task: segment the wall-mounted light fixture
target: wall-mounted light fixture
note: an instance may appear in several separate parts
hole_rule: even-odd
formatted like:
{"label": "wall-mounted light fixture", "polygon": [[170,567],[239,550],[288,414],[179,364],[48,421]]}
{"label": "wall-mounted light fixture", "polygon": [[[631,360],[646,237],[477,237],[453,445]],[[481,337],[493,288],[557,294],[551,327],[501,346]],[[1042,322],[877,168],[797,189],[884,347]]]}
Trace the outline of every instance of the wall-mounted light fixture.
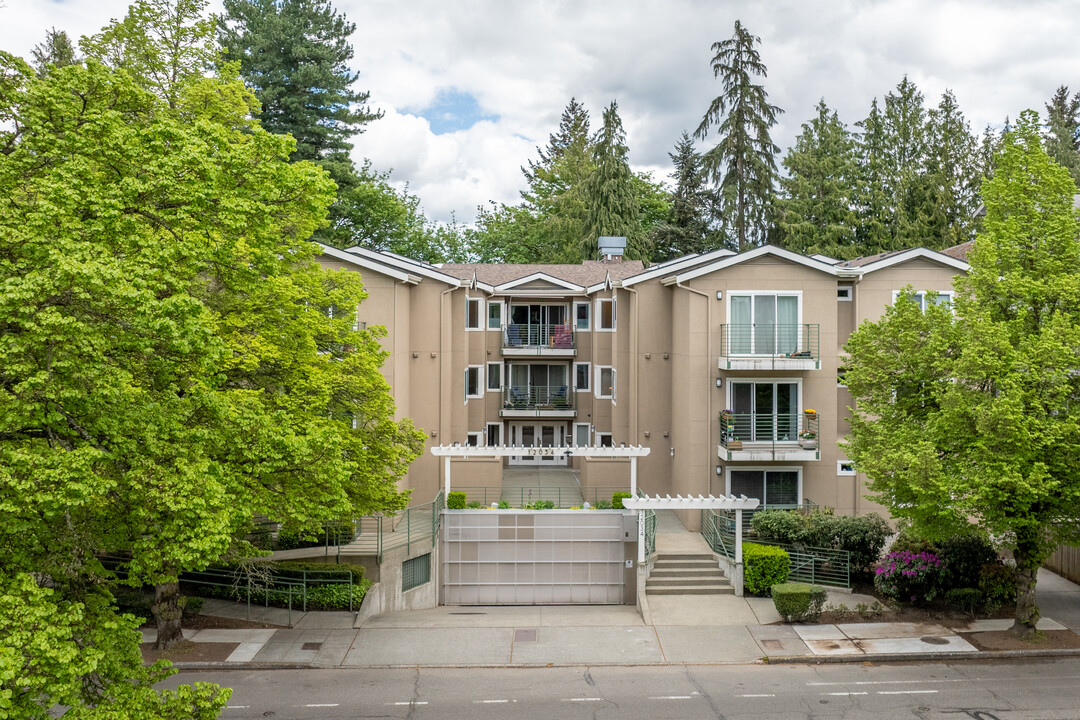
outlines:
{"label": "wall-mounted light fixture", "polygon": [[715,381],[716,387],[718,388],[722,388],[723,384],[723,379],[719,377],[717,377]]}
{"label": "wall-mounted light fixture", "polygon": [[716,475],[720,476],[721,475],[722,475],[723,470],[723,466],[719,465],[718,464],[715,468]]}
{"label": "wall-mounted light fixture", "polygon": [[434,351],[433,350],[430,354],[431,358],[435,358],[437,357],[437,353]]}
{"label": "wall-mounted light fixture", "polygon": [[666,431],[663,434],[664,439],[669,437],[669,433],[670,432]]}
{"label": "wall-mounted light fixture", "polygon": [[646,360],[651,359],[651,353],[645,353],[644,356]]}
{"label": "wall-mounted light fixture", "polygon": [[651,437],[651,432],[649,431],[644,431],[644,437],[648,438]]}
{"label": "wall-mounted light fixture", "polygon": [[413,352],[411,356],[415,359],[419,357],[419,353],[417,352]]}
{"label": "wall-mounted light fixture", "polygon": [[718,300],[722,300],[723,295],[723,291],[718,290],[716,293],[716,299]]}

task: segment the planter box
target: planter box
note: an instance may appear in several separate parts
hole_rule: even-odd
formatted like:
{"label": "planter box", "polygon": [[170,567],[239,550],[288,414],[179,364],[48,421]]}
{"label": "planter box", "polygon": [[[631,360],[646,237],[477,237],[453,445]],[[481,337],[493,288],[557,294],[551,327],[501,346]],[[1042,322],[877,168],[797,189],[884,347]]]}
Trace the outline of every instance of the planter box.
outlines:
{"label": "planter box", "polygon": [[803,448],[810,449],[816,449],[818,445],[818,440],[815,438],[800,438],[798,441],[799,446]]}
{"label": "planter box", "polygon": [[741,440],[729,440],[726,446],[729,451],[738,450],[743,450],[743,444]]}

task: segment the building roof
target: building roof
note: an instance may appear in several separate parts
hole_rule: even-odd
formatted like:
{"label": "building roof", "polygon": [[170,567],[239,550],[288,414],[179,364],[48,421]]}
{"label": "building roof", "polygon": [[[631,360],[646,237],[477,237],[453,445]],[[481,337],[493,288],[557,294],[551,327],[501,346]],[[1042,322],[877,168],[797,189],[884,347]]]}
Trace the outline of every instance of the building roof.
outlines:
{"label": "building roof", "polygon": [[969,241],[947,248],[941,251],[944,254],[949,256],[966,262],[968,255],[973,247],[975,241]]}
{"label": "building roof", "polygon": [[860,269],[826,263],[816,259],[799,254],[771,245],[763,245],[736,255],[725,256],[705,265],[696,267],[680,274],[668,276],[661,281],[666,285],[685,282],[712,272],[743,263],[765,256],[773,256],[790,262],[808,267],[838,277],[858,277],[861,273]]}
{"label": "building roof", "polygon": [[610,276],[612,281],[617,281],[642,272],[644,268],[641,261],[624,260],[619,262],[586,261],[580,264],[492,264],[470,263],[448,263],[437,267],[440,272],[471,282],[475,274],[477,281],[493,286],[499,286],[541,274],[583,287],[587,287],[602,283]]}
{"label": "building roof", "polygon": [[886,252],[858,258],[841,263],[836,267],[844,267],[861,269],[864,273],[868,273],[919,258],[927,259],[965,272],[970,268],[966,261],[966,254],[962,257],[921,247]]}

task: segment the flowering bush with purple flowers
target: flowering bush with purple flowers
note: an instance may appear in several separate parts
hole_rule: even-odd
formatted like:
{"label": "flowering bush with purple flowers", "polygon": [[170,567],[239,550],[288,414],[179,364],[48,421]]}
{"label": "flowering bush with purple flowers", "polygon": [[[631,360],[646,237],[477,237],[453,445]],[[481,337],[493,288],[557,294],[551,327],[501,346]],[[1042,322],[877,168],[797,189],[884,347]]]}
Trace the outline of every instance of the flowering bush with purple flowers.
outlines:
{"label": "flowering bush with purple flowers", "polygon": [[879,592],[902,602],[920,604],[933,600],[939,587],[943,565],[937,554],[928,551],[914,552],[906,550],[887,554],[875,570],[875,586]]}

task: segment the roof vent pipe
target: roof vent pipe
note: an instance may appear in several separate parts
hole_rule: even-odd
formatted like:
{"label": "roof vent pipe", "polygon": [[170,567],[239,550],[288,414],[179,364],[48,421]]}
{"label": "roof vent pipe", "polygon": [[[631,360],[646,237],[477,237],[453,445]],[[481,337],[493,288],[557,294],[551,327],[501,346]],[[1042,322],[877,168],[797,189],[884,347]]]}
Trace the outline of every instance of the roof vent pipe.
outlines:
{"label": "roof vent pipe", "polygon": [[598,246],[603,261],[608,262],[621,262],[624,254],[627,242],[626,237],[618,236],[602,236],[598,238]]}

